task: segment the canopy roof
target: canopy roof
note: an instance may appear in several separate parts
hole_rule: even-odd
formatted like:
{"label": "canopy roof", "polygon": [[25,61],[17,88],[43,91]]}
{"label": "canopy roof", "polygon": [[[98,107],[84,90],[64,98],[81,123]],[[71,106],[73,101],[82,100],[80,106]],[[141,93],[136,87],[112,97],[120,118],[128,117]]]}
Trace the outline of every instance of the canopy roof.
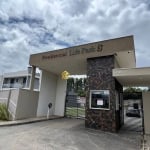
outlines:
{"label": "canopy roof", "polygon": [[113,77],[114,77],[124,86],[150,86],[150,67],[147,67],[143,68],[119,68],[113,69]]}
{"label": "canopy roof", "polygon": [[91,43],[86,44],[63,49],[45,52],[41,53],[33,54],[30,57],[29,63],[31,66],[35,66],[40,68],[40,69],[49,71],[55,74],[60,74],[65,70],[67,70],[70,74],[75,75],[79,75],[86,74],[86,64],[87,58],[100,57],[100,56],[115,55],[117,63],[118,64],[120,68],[131,68],[136,67],[136,63],[134,45],[133,36],[126,36],[128,37],[124,37],[113,39],[102,41]]}

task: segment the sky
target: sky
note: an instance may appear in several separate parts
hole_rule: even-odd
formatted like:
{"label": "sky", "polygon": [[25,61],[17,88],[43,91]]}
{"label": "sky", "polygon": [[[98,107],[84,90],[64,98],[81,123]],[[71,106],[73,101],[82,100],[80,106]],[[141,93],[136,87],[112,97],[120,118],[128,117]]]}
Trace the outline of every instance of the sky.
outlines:
{"label": "sky", "polygon": [[150,37],[150,0],[0,0],[0,74],[27,69],[29,62],[29,58],[30,54],[47,51],[93,42],[98,41],[130,35],[134,35],[134,40],[136,55],[136,61],[137,67],[146,67],[150,66]]}

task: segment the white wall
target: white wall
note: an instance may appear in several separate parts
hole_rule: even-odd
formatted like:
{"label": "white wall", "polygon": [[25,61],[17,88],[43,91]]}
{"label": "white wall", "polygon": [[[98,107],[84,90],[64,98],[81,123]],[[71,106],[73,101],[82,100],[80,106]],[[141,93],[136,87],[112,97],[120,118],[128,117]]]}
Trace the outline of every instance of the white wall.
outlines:
{"label": "white wall", "polygon": [[32,91],[25,89],[20,89],[19,92],[19,94],[17,106],[15,117],[15,119],[20,119],[27,118],[36,117],[37,109],[38,102],[39,92],[37,91]]}
{"label": "white wall", "polygon": [[39,90],[39,81],[40,79],[39,78],[35,78],[34,85],[34,89]]}
{"label": "white wall", "polygon": [[3,77],[4,76],[0,75],[0,89],[2,89],[3,81]]}
{"label": "white wall", "polygon": [[42,72],[41,86],[40,88],[39,99],[37,112],[37,116],[45,116],[47,115],[48,107],[48,103],[51,102],[52,104],[52,108],[50,110],[50,115],[54,115],[55,102],[56,96],[57,79],[58,78],[57,75],[54,74],[46,71],[44,69]]}
{"label": "white wall", "polygon": [[8,101],[10,90],[0,90],[0,103],[3,103],[7,104],[8,102]]}
{"label": "white wall", "polygon": [[57,81],[57,87],[56,96],[55,109],[55,113],[53,114],[60,116],[64,116],[65,104],[66,93],[67,81],[65,80],[63,80],[59,77]]}
{"label": "white wall", "polygon": [[142,93],[143,101],[143,106],[144,118],[144,122],[145,134],[150,134],[150,92],[144,92]]}
{"label": "white wall", "polygon": [[[12,90],[7,90],[7,92],[10,91],[10,96],[7,98],[9,98],[8,103],[9,103],[8,106],[8,111],[10,112],[11,116],[10,115],[10,120],[14,120],[27,118],[36,117],[37,110],[37,106],[38,102],[39,92],[37,91],[32,91],[24,89],[10,89]],[[4,91],[6,91],[5,89]],[[5,94],[7,94],[6,92]]]}
{"label": "white wall", "polygon": [[19,90],[20,89],[11,89],[11,91],[9,101],[8,109],[12,117],[12,118],[10,119],[15,120],[17,106],[18,104]]}

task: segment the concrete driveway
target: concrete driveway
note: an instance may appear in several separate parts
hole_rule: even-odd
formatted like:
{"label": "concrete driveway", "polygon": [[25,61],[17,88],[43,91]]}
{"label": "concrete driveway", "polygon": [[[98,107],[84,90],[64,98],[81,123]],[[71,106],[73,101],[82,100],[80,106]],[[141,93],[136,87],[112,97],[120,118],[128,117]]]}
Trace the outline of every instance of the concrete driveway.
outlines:
{"label": "concrete driveway", "polygon": [[141,137],[139,133],[133,132],[125,132],[121,131],[120,133],[116,134],[103,132],[98,130],[94,130],[88,129],[84,127],[84,120],[76,119],[70,119],[62,118],[64,119],[59,119],[29,124],[16,126],[6,127],[1,127],[0,130],[0,150],[137,150],[139,149]]}

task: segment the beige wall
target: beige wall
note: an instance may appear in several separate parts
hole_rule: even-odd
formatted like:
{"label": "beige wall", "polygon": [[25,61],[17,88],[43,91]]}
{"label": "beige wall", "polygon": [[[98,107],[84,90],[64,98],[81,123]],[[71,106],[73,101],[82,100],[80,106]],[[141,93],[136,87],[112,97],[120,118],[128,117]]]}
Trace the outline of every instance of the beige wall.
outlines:
{"label": "beige wall", "polygon": [[25,89],[11,89],[9,90],[4,90],[0,91],[0,102],[8,104],[8,110],[10,113],[11,114],[10,119],[13,120],[27,118],[36,117],[38,101],[39,93],[38,91],[32,91]]}
{"label": "beige wall", "polygon": [[39,93],[38,91],[30,91],[26,89],[11,89],[9,101],[8,109],[11,115],[11,118],[9,119],[14,120],[27,118],[36,117],[37,108]]}
{"label": "beige wall", "polygon": [[39,99],[37,112],[37,116],[46,116],[48,111],[48,105],[51,101],[52,105],[52,108],[50,110],[50,115],[54,115],[55,102],[56,96],[57,79],[58,78],[57,75],[54,74],[43,70],[42,73],[41,86],[40,88]]}
{"label": "beige wall", "polygon": [[115,68],[120,68],[120,66],[116,58],[115,57],[114,62]]}
{"label": "beige wall", "polygon": [[39,92],[37,91],[32,91],[24,89],[20,89],[19,92],[18,101],[17,106],[15,119],[20,119],[27,118],[36,117],[37,109],[38,102]]}
{"label": "beige wall", "polygon": [[143,104],[144,118],[144,122],[145,134],[150,134],[150,92],[144,92],[142,93],[143,99]]}

